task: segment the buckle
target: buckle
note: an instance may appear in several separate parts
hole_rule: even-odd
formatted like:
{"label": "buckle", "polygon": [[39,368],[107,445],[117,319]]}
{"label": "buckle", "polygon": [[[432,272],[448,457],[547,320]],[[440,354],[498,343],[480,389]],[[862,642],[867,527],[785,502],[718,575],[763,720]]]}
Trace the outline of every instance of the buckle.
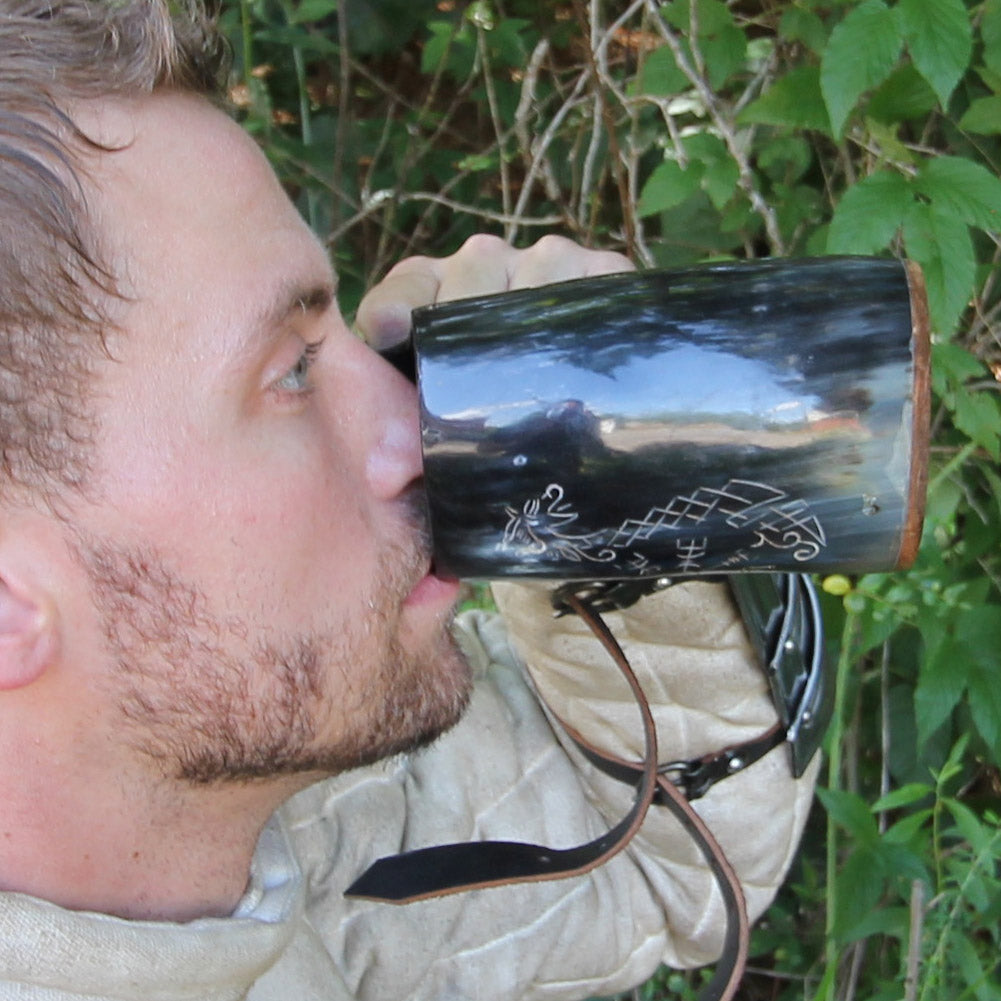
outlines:
{"label": "buckle", "polygon": [[733,575],[729,582],[760,663],[768,678],[773,697],[791,752],[793,773],[801,776],[819,748],[833,711],[833,692],[825,665],[823,623],[816,588],[809,577],[798,573]]}

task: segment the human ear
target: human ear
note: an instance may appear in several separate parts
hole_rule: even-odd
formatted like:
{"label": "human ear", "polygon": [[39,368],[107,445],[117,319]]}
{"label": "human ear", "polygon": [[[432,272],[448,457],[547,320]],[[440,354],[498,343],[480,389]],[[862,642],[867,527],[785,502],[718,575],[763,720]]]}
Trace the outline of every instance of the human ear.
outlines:
{"label": "human ear", "polygon": [[44,594],[35,592],[31,586],[0,567],[0,691],[16,689],[31,684],[39,678],[54,659],[57,648],[56,630],[52,608]]}

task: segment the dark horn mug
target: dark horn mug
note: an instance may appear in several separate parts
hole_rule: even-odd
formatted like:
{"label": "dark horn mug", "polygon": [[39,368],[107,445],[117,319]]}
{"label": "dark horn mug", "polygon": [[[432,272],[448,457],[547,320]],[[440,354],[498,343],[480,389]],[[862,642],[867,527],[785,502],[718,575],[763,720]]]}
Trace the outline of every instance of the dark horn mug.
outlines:
{"label": "dark horn mug", "polygon": [[920,540],[927,468],[930,363],[927,302],[920,270],[912,263],[887,259],[832,257],[734,262],[596,277],[429,306],[415,312],[412,344],[420,401],[425,484],[437,573],[472,579],[535,578],[588,581],[764,571],[860,573],[904,568],[913,561]]}

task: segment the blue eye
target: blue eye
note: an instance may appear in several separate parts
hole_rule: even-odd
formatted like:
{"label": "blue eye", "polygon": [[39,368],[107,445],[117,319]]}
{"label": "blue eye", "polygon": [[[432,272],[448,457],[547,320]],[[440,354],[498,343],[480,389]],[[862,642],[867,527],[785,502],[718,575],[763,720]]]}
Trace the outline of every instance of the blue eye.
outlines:
{"label": "blue eye", "polygon": [[308,392],[311,388],[309,375],[316,357],[323,344],[322,340],[307,345],[293,367],[275,384],[279,390],[291,393],[301,393]]}

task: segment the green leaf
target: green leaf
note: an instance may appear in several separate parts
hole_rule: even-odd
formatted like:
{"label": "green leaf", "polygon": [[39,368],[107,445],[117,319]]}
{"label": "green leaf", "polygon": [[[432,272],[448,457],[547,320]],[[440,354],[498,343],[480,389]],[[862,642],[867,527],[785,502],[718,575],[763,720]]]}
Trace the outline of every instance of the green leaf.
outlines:
{"label": "green leaf", "polygon": [[[757,154],[757,166],[763,173],[777,181],[783,181],[790,184],[803,176],[815,162],[812,146],[802,135],[784,132],[764,138]],[[802,194],[801,189],[796,189],[795,194],[788,189],[776,197],[782,201],[795,200]],[[814,195],[818,194],[816,188],[812,188]]]}
{"label": "green leaf", "polygon": [[936,208],[926,203],[915,202],[910,208],[904,227],[904,239],[908,256],[920,264],[924,273],[932,323],[935,330],[944,335],[950,334],[954,329],[971,296],[976,277],[976,262],[973,245],[967,224],[954,216],[941,214]]}
{"label": "green leaf", "polygon": [[979,955],[971,939],[963,935],[952,935],[949,939],[949,955],[958,968],[966,985],[966,990],[961,996],[965,998],[972,994],[979,1001],[995,1001],[1001,994],[997,991],[993,958]]}
{"label": "green leaf", "polygon": [[637,209],[638,215],[643,217],[662,212],[679,205],[692,195],[699,187],[703,171],[700,164],[691,164],[684,170],[676,161],[667,160],[654,169],[641,191]]}
{"label": "green leaf", "polygon": [[1001,0],[987,0],[983,8],[980,28],[983,45],[983,56],[986,67],[995,73],[1001,75]]}
{"label": "green leaf", "polygon": [[962,698],[966,688],[966,676],[962,646],[949,636],[938,648],[933,658],[931,650],[924,662],[914,696],[915,714],[918,726],[919,743],[926,743],[937,729],[947,720]]}
{"label": "green leaf", "polygon": [[683,143],[691,162],[689,169],[696,164],[702,165],[700,180],[703,189],[709,197],[716,209],[722,209],[733,196],[739,177],[739,169],[722,139],[712,133],[703,131],[694,133],[684,138]]}
{"label": "green leaf", "polygon": [[883,250],[888,246],[904,223],[913,204],[913,192],[906,178],[895,171],[880,170],[846,190],[835,210],[828,235],[828,253],[870,254]]}
{"label": "green leaf", "polygon": [[975,99],[961,118],[959,124],[961,128],[967,131],[983,135],[992,135],[1001,134],[1001,93]]}
{"label": "green leaf", "polygon": [[682,267],[710,257],[726,256],[732,244],[732,239],[720,233],[720,215],[701,189],[679,205],[663,213],[660,220],[662,235],[650,243],[655,263],[662,267]]}
{"label": "green leaf", "polygon": [[834,923],[835,936],[842,944],[851,937],[860,923],[875,911],[883,892],[886,875],[884,859],[874,846],[868,845],[853,852],[837,875],[839,908]]}
{"label": "green leaf", "polygon": [[[743,68],[747,47],[747,38],[737,25],[727,5],[719,0],[697,0],[696,6],[697,34],[696,43],[703,60],[710,85],[718,90],[732,74]],[[691,32],[691,0],[676,0],[662,9],[665,19],[686,36]],[[685,45],[689,46],[690,38]]]}
{"label": "green leaf", "polygon": [[940,156],[928,160],[919,173],[915,183],[918,192],[928,198],[937,212],[956,217],[969,224],[991,232],[1001,229],[1001,181],[981,165],[965,158],[952,156]]}
{"label": "green leaf", "polygon": [[886,123],[865,114],[865,127],[868,133],[867,141],[880,151],[883,162],[891,162],[898,169],[909,167],[916,168],[921,159],[914,153],[909,145],[899,137],[900,122]]}
{"label": "green leaf", "polygon": [[262,29],[255,33],[256,39],[292,48],[296,48],[307,53],[316,53],[322,56],[335,56],[339,54],[340,50],[336,42],[317,32],[311,32],[299,27],[293,27],[278,25],[273,27]]}
{"label": "green leaf", "polygon": [[872,846],[876,845],[879,839],[878,827],[869,807],[861,797],[856,794],[843,790],[836,790],[818,787],[817,794],[832,820],[853,835],[860,844]]}
{"label": "green leaf", "polygon": [[947,809],[956,823],[956,827],[976,854],[983,856],[991,852],[994,843],[1000,835],[998,830],[986,824],[964,803],[950,797],[945,797],[943,801]]}
{"label": "green leaf", "polygon": [[427,26],[431,36],[426,42],[422,51],[421,68],[423,73],[433,75],[445,60],[447,69],[455,79],[464,79],[472,69],[476,56],[475,45],[468,22],[464,22],[458,27],[449,22],[430,22]]}
{"label": "green leaf", "polygon": [[732,158],[727,157],[718,160],[707,166],[702,179],[702,186],[717,209],[722,210],[731,199],[736,191],[739,178],[739,167]]}
{"label": "green leaf", "polygon": [[826,133],[830,133],[830,120],[820,85],[820,70],[819,66],[803,65],[796,68],[774,82],[762,96],[743,109],[738,118],[739,124],[765,124],[795,128],[812,129]]}
{"label": "green leaf", "polygon": [[[715,34],[734,24],[733,17],[726,5],[720,0],[697,0],[696,11],[699,35]],[[675,27],[682,31],[689,30],[691,19],[691,0],[676,0],[663,9],[666,19]]]}
{"label": "green leaf", "polygon": [[885,795],[872,805],[872,812],[878,812],[896,809],[910,805],[923,799],[934,792],[933,786],[923,783],[908,783],[908,784]]}
{"label": "green leaf", "polygon": [[868,0],[853,9],[833,31],[821,61],[821,89],[828,108],[834,136],[840,136],[849,115],[863,93],[882,83],[891,73],[902,51],[903,41],[899,32],[895,12],[879,0]]}
{"label": "green leaf", "polygon": [[919,856],[904,844],[883,840],[879,846],[879,851],[883,859],[887,872],[891,874],[898,879],[903,879],[909,883],[915,880],[928,882],[928,872]]}
{"label": "green leaf", "polygon": [[[973,441],[980,445],[997,461],[1001,461],[1001,409],[996,398],[985,392],[976,392],[960,387],[955,394],[954,419],[957,427]],[[996,649],[1001,650],[1001,645]]]}
{"label": "green leaf", "polygon": [[524,67],[528,59],[528,41],[523,33],[530,24],[527,20],[510,17],[506,17],[487,33],[490,52],[498,63],[513,68]]}
{"label": "green leaf", "polygon": [[967,349],[953,342],[941,342],[933,345],[933,374],[937,378],[941,375],[947,375],[956,384],[961,384],[968,379],[985,377],[987,370],[985,365]]}
{"label": "green leaf", "polygon": [[915,66],[936,93],[943,108],[947,106],[949,98],[968,67],[972,51],[972,34],[969,16],[962,0],[900,0],[899,8],[904,37]]}
{"label": "green leaf", "polygon": [[897,68],[887,80],[874,90],[865,108],[866,116],[891,125],[897,125],[901,122],[924,117],[936,107],[937,99],[935,93],[913,65],[906,64]]}
{"label": "green leaf", "polygon": [[470,154],[464,157],[457,162],[456,167],[458,170],[475,172],[487,170],[495,170],[498,166],[498,158],[496,154],[492,153],[486,154]]}
{"label": "green leaf", "polygon": [[977,728],[984,740],[990,748],[995,759],[1001,756],[1001,688],[998,684],[995,670],[974,669],[970,674],[968,684],[970,711]]}
{"label": "green leaf", "polygon": [[335,12],[338,6],[338,0],[300,0],[289,21],[296,23],[318,20]]}
{"label": "green leaf", "polygon": [[983,823],[972,810],[960,801],[951,797],[945,797],[943,801],[956,823],[958,829],[977,855],[984,855],[990,851],[992,842],[996,836],[992,829]]}
{"label": "green leaf", "polygon": [[921,810],[903,817],[891,826],[884,835],[884,840],[899,844],[907,844],[923,833],[930,824],[934,817],[934,812],[931,808]]}
{"label": "green leaf", "polygon": [[791,6],[783,13],[779,26],[779,34],[781,38],[793,42],[800,42],[816,54],[821,53],[827,41],[827,33],[822,20],[814,13],[796,6]]}
{"label": "green leaf", "polygon": [[891,908],[887,907],[878,907],[865,915],[847,931],[841,940],[846,944],[863,940],[872,936],[895,938],[902,942],[907,942],[909,923],[909,913],[906,907]]}
{"label": "green leaf", "polygon": [[700,30],[699,45],[705,64],[710,86],[717,90],[721,89],[731,76],[743,69],[747,51],[747,39],[742,30],[734,24],[730,24],[709,35],[703,35]]}
{"label": "green leaf", "polygon": [[827,209],[826,201],[818,190],[810,184],[787,185],[783,183],[776,183],[773,189],[775,194],[776,214],[782,232],[791,237],[799,231],[808,231],[811,226],[824,217]]}
{"label": "green leaf", "polygon": [[655,96],[673,96],[690,88],[691,84],[687,77],[678,67],[671,49],[665,45],[652,52],[643,65],[641,76],[641,92]]}

